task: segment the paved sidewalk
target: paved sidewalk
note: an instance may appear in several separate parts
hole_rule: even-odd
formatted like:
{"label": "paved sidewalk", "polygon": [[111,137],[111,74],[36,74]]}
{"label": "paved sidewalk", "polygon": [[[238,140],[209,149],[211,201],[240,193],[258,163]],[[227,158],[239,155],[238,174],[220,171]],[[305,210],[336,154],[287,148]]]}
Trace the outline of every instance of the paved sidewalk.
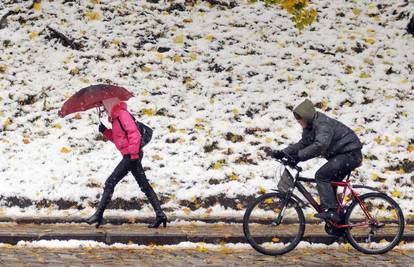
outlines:
{"label": "paved sidewalk", "polygon": [[66,249],[60,248],[0,246],[0,266],[11,267],[21,266],[40,267],[67,267],[85,266],[89,267],[108,266],[134,266],[138,267],[171,266],[181,267],[186,266],[224,266],[228,267],[257,266],[310,267],[342,267],[346,266],[359,267],[392,267],[413,266],[414,256],[413,250],[404,250],[396,248],[386,254],[378,255],[369,255],[361,253],[347,246],[342,246],[334,248],[320,248],[316,247],[298,248],[284,255],[275,257],[263,255],[248,247],[240,249],[221,247],[215,250],[201,248],[187,249],[181,248],[147,247],[139,249],[95,248],[86,247]]}
{"label": "paved sidewalk", "polygon": [[[92,240],[108,244],[121,243],[133,243],[143,245],[149,245],[154,244],[159,245],[176,244],[187,241],[192,242],[201,242],[219,244],[224,242],[229,243],[246,243],[243,233],[243,229],[241,224],[227,224],[223,223],[213,224],[184,222],[186,223],[171,223],[165,228],[149,229],[146,224],[128,224],[118,225],[106,224],[97,229],[93,226],[82,223],[60,224],[32,224],[0,223],[0,243],[16,244],[20,240],[30,241],[41,240]],[[325,233],[323,225],[307,224],[305,235],[303,241],[318,243],[330,244],[334,242],[341,242],[341,240],[334,236],[330,236]],[[414,242],[414,225],[406,225],[405,232],[403,238],[404,242]],[[282,232],[288,235],[292,231],[291,227],[287,227]]]}

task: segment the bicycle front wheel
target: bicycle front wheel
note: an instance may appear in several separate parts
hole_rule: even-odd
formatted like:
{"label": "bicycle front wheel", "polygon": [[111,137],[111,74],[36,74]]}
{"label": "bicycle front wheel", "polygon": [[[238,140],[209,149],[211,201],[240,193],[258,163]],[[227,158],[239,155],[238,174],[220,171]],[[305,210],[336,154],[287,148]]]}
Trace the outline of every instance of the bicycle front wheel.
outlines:
{"label": "bicycle front wheel", "polygon": [[288,252],[295,248],[302,238],[305,230],[305,219],[302,211],[297,202],[292,199],[286,201],[283,193],[268,193],[257,198],[247,209],[244,216],[243,224],[243,228],[245,236],[248,241],[254,249],[261,253],[274,256],[283,254]]}
{"label": "bicycle front wheel", "polygon": [[392,249],[400,242],[404,229],[404,219],[402,211],[398,204],[390,197],[381,193],[368,193],[360,196],[360,201],[354,200],[350,206],[346,214],[345,221],[350,226],[346,231],[347,239],[354,248],[366,254],[380,254],[385,253]]}

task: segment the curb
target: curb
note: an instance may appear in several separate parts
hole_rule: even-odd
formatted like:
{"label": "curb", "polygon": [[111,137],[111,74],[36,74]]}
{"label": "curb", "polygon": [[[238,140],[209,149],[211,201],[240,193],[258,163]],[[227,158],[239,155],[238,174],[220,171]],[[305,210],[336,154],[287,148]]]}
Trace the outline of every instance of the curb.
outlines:
{"label": "curb", "polygon": [[[245,237],[241,235],[232,236],[218,235],[198,235],[176,234],[171,234],[167,233],[163,234],[146,234],[140,233],[136,234],[132,233],[103,232],[99,233],[71,233],[32,234],[25,233],[21,234],[14,234],[0,233],[0,243],[15,245],[20,241],[28,241],[53,240],[66,241],[71,240],[94,241],[103,243],[110,245],[117,243],[127,244],[150,245],[175,245],[184,242],[191,242],[196,243],[200,242],[213,244],[232,243],[247,243]],[[329,245],[335,242],[341,243],[345,243],[346,239],[333,236],[317,234],[319,235],[312,235],[304,236],[302,240],[311,243],[316,243]],[[414,242],[414,233],[404,234],[401,240],[405,242]],[[389,239],[389,236],[382,236],[377,239]]]}
{"label": "curb", "polygon": [[[8,217],[0,217],[0,223],[6,223],[29,224],[50,224],[73,223],[85,223],[85,217],[73,216],[67,216],[65,217],[41,217],[37,218],[31,217],[20,217],[16,218]],[[243,217],[221,217],[217,216],[203,217],[193,217],[171,216],[167,214],[169,221],[178,221],[191,222],[195,221],[209,223],[232,223],[243,224]],[[120,225],[125,224],[142,223],[147,224],[154,221],[154,217],[136,217],[136,218],[113,216],[105,216],[103,220],[104,224]],[[317,219],[306,219],[306,224],[319,224],[321,221]],[[414,219],[406,219],[406,225],[414,225]]]}

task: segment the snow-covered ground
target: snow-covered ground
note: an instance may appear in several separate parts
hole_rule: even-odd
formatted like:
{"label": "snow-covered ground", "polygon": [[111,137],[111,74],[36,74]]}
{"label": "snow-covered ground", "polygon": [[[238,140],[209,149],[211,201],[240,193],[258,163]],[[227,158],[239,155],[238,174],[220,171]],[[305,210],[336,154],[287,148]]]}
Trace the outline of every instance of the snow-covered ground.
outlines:
{"label": "snow-covered ground", "polygon": [[[144,250],[152,249],[167,250],[192,250],[200,252],[217,251],[222,251],[233,252],[246,250],[250,250],[252,249],[250,245],[245,243],[227,243],[218,245],[214,244],[202,243],[182,242],[176,245],[148,246],[132,244],[117,244],[109,245],[94,241],[88,241],[70,240],[66,241],[52,240],[42,240],[38,241],[34,241],[30,242],[26,241],[22,241],[18,242],[17,247],[31,247],[52,248],[71,249],[82,248],[89,249],[94,248],[129,249]],[[301,241],[298,246],[298,249],[304,248],[321,249],[353,249],[350,244],[341,244],[335,243],[328,245],[317,243],[312,243]],[[414,243],[403,243],[395,247],[395,249],[408,250],[414,250]],[[0,248],[2,246],[10,247],[9,244],[0,244]]]}
{"label": "snow-covered ground", "polygon": [[[230,9],[202,3],[182,11],[169,9],[170,4],[150,4],[145,1],[106,1],[44,1],[30,9],[31,2],[5,1],[0,2],[0,17],[11,11],[18,12],[7,17],[8,24],[0,32],[0,177],[1,215],[22,215],[41,207],[49,215],[62,215],[58,204],[65,201],[91,213],[91,204],[98,199],[105,181],[121,157],[112,144],[99,139],[97,113],[90,111],[59,119],[58,111],[65,100],[79,89],[96,83],[114,83],[132,90],[136,96],[127,102],[132,113],[155,129],[153,140],[145,149],[144,165],[151,183],[171,214],[187,216],[202,214],[206,216],[242,214],[247,197],[275,188],[275,161],[265,156],[264,147],[278,149],[300,138],[300,127],[295,121],[289,109],[308,97],[323,111],[353,128],[363,141],[364,165],[358,169],[356,181],[387,191],[395,197],[407,216],[414,217],[413,199],[414,193],[414,91],[413,87],[414,39],[405,29],[414,6],[402,1],[317,1],[311,6],[318,9],[320,19],[301,33],[297,31],[286,12],[277,7],[266,7],[261,3],[251,4],[241,0],[237,7]],[[116,188],[114,198],[132,202],[145,197],[130,174]],[[54,38],[47,26],[54,28],[84,46],[81,50],[65,47]],[[325,160],[319,159],[301,163],[310,177]],[[8,208],[12,203],[18,203],[20,207]],[[152,213],[147,206],[141,213]],[[223,204],[226,199],[231,200],[228,206]]]}

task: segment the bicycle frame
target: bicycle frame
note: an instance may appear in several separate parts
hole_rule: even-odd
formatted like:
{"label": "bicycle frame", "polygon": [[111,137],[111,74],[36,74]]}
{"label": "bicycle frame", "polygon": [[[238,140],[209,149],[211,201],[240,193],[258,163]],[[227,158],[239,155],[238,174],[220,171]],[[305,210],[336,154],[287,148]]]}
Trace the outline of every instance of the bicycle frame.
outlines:
{"label": "bicycle frame", "polygon": [[[367,221],[350,225],[337,223],[329,220],[329,222],[333,227],[338,228],[346,228],[362,226],[368,226],[372,224],[379,224],[379,222],[373,218],[368,210],[365,206],[360,199],[359,194],[354,191],[350,183],[350,178],[351,174],[348,174],[346,180],[344,181],[331,182],[331,183],[335,190],[336,194],[336,199],[338,204],[338,208],[337,212],[339,213],[344,210],[346,204],[351,200],[356,200],[359,204],[364,213],[368,219],[368,223]],[[297,188],[299,192],[303,195],[308,202],[318,213],[323,212],[321,205],[314,199],[310,193],[301,182],[312,183],[316,183],[315,179],[299,176],[301,168],[296,166],[295,168],[297,172],[294,179],[294,188]],[[293,197],[295,200],[300,199],[293,193],[293,189],[287,193],[286,197],[288,198]],[[365,186],[359,185],[355,188],[364,188],[377,191],[373,188]],[[340,196],[337,191],[339,187],[344,187]],[[350,197],[349,201],[345,202],[345,198],[348,194]]]}

